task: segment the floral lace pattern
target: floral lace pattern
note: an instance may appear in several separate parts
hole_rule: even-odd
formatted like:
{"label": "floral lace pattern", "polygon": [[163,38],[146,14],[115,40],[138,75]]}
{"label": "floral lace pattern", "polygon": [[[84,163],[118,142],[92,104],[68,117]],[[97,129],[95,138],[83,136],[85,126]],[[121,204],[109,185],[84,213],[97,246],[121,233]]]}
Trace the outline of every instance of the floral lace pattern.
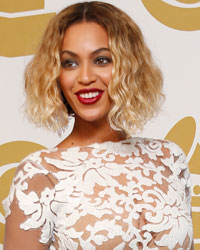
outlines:
{"label": "floral lace pattern", "polygon": [[[45,150],[34,153],[26,158],[19,166],[12,184],[9,196],[3,201],[7,217],[12,213],[11,205],[15,197],[20,209],[26,217],[26,221],[21,221],[20,230],[40,229],[40,243],[49,244],[49,250],[80,249],[112,249],[116,250],[129,249],[149,249],[153,250],[164,249],[191,249],[193,231],[192,226],[190,200],[190,178],[184,154],[180,148],[172,142],[141,138],[133,138],[120,142],[108,142],[81,147],[75,147],[64,149]],[[32,187],[36,180],[41,184],[35,191]]]}

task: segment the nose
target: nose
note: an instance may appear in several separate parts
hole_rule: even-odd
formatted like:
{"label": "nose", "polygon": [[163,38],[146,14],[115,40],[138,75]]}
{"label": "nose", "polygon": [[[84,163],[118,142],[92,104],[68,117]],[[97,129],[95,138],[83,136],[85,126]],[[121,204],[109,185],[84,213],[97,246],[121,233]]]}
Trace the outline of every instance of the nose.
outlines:
{"label": "nose", "polygon": [[93,68],[91,67],[93,66],[88,63],[83,63],[80,68],[79,73],[78,79],[79,83],[87,85],[92,83],[96,81],[96,75]]}

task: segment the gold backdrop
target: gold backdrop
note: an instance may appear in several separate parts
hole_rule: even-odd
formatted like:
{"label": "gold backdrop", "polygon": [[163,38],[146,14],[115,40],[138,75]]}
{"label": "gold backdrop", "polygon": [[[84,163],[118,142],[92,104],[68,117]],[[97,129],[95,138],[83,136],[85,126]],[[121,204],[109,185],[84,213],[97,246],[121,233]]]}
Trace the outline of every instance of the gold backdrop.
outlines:
{"label": "gold backdrop", "polygon": [[[45,10],[45,2],[42,0],[4,0],[0,2],[0,17],[0,30],[1,34],[0,49],[0,55],[3,61],[10,57],[13,61],[17,57],[23,57],[33,54],[43,31],[49,19],[54,15],[56,11],[51,11]],[[181,119],[177,121],[165,130],[161,137],[173,141],[182,147],[187,157],[192,179],[192,212],[194,228],[194,232],[195,250],[200,249],[200,187],[199,183],[200,179],[200,138],[199,134],[200,128],[199,117],[200,119],[199,108],[197,104],[196,109],[199,116],[188,116],[187,113]],[[140,8],[141,15],[151,15],[151,18],[160,23],[163,30],[166,26],[178,32],[182,31],[188,33],[200,30],[200,8],[198,4],[200,1],[196,0],[170,0],[166,1],[158,0],[142,0]],[[27,141],[18,140],[0,141],[0,186],[1,190],[0,195],[0,202],[6,197],[8,193],[11,181],[13,177],[17,163],[21,161],[25,156],[31,152],[44,148],[41,143],[37,143],[38,139],[38,133],[33,142],[31,142],[27,134]],[[3,244],[4,224],[4,212],[1,202],[0,204],[0,244]],[[131,7],[132,1],[126,0],[126,4]],[[55,6],[56,10],[62,8],[63,0],[59,7]],[[112,0],[106,2],[108,2],[120,5],[119,3]],[[9,133],[5,128],[0,133]],[[0,85],[0,91],[4,91],[4,86]],[[54,4],[59,6],[59,1]],[[176,6],[173,2],[177,2]]]}

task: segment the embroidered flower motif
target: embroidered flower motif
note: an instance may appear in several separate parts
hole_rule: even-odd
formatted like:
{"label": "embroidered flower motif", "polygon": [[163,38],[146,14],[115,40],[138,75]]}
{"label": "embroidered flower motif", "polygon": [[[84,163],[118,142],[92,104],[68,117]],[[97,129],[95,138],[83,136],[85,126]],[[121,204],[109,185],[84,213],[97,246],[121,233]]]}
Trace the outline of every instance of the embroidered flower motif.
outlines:
{"label": "embroidered flower motif", "polygon": [[39,151],[38,151],[31,154],[26,157],[22,160],[22,162],[26,162],[27,160],[31,162],[31,161],[37,163],[37,164],[41,164],[42,159],[41,156],[42,153],[56,152],[58,150],[56,149],[52,149],[48,150],[44,149]]}
{"label": "embroidered flower motif", "polygon": [[[89,160],[85,161],[83,167],[81,165],[81,169],[85,171],[81,171],[80,169],[79,173],[81,173],[81,177],[77,177],[80,179],[81,178],[83,182],[82,184],[84,192],[88,194],[93,194],[94,192],[94,188],[95,184],[103,186],[112,185],[118,185],[118,182],[112,177],[115,176],[119,176],[120,172],[120,169],[117,169],[117,165],[115,163],[115,168],[108,166],[103,163],[101,159],[90,158]],[[86,184],[89,183],[89,185]]]}
{"label": "embroidered flower motif", "polygon": [[103,164],[101,159],[99,158],[95,159],[97,158],[92,158],[88,159],[88,160],[84,162],[84,167],[88,169],[98,169],[104,166],[104,164]]}
{"label": "embroidered flower motif", "polygon": [[[105,158],[105,155],[109,155],[109,157],[114,157],[112,156],[118,155],[122,157],[132,156],[133,152],[135,156],[139,156],[139,151],[136,146],[135,148],[135,143],[136,141],[132,138],[133,139],[129,139],[119,142],[108,142],[99,144],[97,143],[92,145],[92,146],[94,149],[92,152],[94,156],[98,157],[99,156],[103,158],[108,160],[108,158]],[[105,152],[99,155],[99,152],[103,151],[101,150],[105,150]]]}
{"label": "embroidered flower motif", "polygon": [[[53,154],[54,150],[46,151],[44,155],[39,151],[30,156],[21,164],[13,182],[9,197],[3,202],[9,216],[10,212],[10,206],[15,196],[19,207],[26,218],[20,225],[20,230],[28,230],[37,229],[41,231],[40,243],[49,243],[50,250],[59,249],[95,249],[100,246],[110,249],[113,241],[113,250],[134,249],[158,250],[163,247],[167,249],[173,249],[177,247],[184,249],[190,249],[192,238],[192,222],[190,214],[190,180],[184,153],[173,143],[141,138],[133,138],[118,143],[108,142],[100,144],[95,144],[85,147],[75,147],[64,150],[55,149],[57,154]],[[40,182],[50,184],[32,191],[32,182],[36,176]],[[49,172],[41,164],[49,165]]]}
{"label": "embroidered flower motif", "polygon": [[153,160],[157,160],[158,155],[159,156],[163,156],[165,154],[162,151],[162,143],[159,141],[154,140],[150,139],[149,139],[144,143],[139,144],[140,149],[141,147],[142,153],[143,155],[147,154],[149,158]]}
{"label": "embroidered flower motif", "polygon": [[[161,189],[155,188],[154,191],[151,190],[144,192],[143,197],[147,196],[154,195],[156,203],[156,207],[149,207],[145,215],[147,222],[148,223],[141,228],[150,232],[159,232],[163,230],[169,230],[169,233],[164,235],[161,239],[156,241],[157,246],[165,246],[170,248],[168,249],[174,249],[177,244],[183,245],[183,242],[186,238],[188,233],[190,237],[192,232],[188,232],[188,227],[191,228],[192,224],[191,219],[190,212],[186,206],[184,200],[180,198],[181,194],[179,196],[178,190],[175,191],[172,187],[169,186],[167,194],[163,193]],[[170,238],[170,243],[169,241]]]}
{"label": "embroidered flower motif", "polygon": [[53,201],[55,195],[55,191],[54,189],[52,190],[48,188],[44,188],[46,189],[41,193],[41,197],[39,201],[40,203],[45,205],[46,206],[50,205],[50,202]]}
{"label": "embroidered flower motif", "polygon": [[43,168],[39,169],[31,164],[28,160],[27,162],[22,162],[22,165],[18,167],[18,171],[17,171],[15,176],[11,185],[9,196],[3,201],[3,203],[6,209],[5,208],[6,215],[7,217],[10,213],[10,206],[13,201],[15,193],[15,190],[19,190],[24,191],[28,189],[28,184],[27,179],[31,179],[37,174],[42,174],[47,175],[48,173],[48,171],[47,170]]}
{"label": "embroidered flower motif", "polygon": [[73,148],[70,148],[66,151],[62,151],[61,154],[61,159],[57,159],[53,158],[45,157],[46,162],[55,166],[59,169],[66,170],[74,170],[74,167],[78,166],[86,160],[88,156],[88,153],[86,152],[80,152],[80,148],[76,147],[71,147]]}
{"label": "embroidered flower motif", "polygon": [[84,161],[88,157],[88,153],[86,152],[80,152],[80,148],[78,147],[71,147],[73,148],[69,148],[67,151],[63,151],[61,154],[61,159],[62,159],[72,166],[76,166]]}

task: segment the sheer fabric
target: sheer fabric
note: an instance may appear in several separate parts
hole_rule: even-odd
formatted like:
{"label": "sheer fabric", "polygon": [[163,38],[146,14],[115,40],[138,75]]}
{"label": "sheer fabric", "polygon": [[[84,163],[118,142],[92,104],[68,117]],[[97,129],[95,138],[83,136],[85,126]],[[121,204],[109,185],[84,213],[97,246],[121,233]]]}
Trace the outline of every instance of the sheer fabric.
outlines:
{"label": "sheer fabric", "polygon": [[22,161],[18,168],[10,190],[10,194],[4,202],[7,219],[12,215],[17,224],[15,234],[23,235],[22,232],[31,232],[36,235],[36,240],[28,243],[34,247],[34,242],[39,242],[47,246],[49,250],[84,249],[90,250],[97,249],[113,250],[132,249],[149,249],[153,250],[162,249],[191,249],[193,232],[192,227],[190,200],[190,182],[189,173],[184,154],[180,148],[172,142],[141,138],[133,138],[120,142],[108,142],[81,147],[74,147],[66,149],[57,149],[43,150],[32,154]]}

